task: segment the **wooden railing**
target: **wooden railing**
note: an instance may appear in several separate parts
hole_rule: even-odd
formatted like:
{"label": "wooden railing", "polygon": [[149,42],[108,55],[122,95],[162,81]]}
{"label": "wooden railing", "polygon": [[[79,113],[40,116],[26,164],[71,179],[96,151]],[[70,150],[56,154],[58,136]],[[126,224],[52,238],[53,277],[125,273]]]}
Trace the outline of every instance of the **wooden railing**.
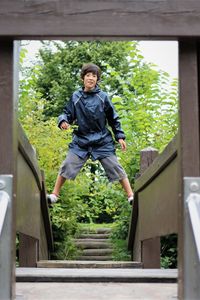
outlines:
{"label": "wooden railing", "polygon": [[133,260],[142,261],[144,268],[160,268],[160,237],[179,232],[178,231],[178,190],[180,177],[178,173],[177,142],[176,136],[168,145],[162,153],[155,158],[156,154],[154,150],[148,149],[142,152],[141,159],[141,173],[135,184],[135,199],[132,212],[129,234],[129,242],[128,246],[132,253]]}
{"label": "wooden railing", "polygon": [[36,266],[37,261],[41,259],[48,259],[53,248],[53,241],[51,225],[48,209],[48,204],[46,199],[46,195],[44,177],[44,173],[39,168],[35,151],[29,142],[20,124],[18,124],[18,146],[17,169],[17,200],[16,211],[17,232],[19,236],[19,265],[25,267],[31,267]]}

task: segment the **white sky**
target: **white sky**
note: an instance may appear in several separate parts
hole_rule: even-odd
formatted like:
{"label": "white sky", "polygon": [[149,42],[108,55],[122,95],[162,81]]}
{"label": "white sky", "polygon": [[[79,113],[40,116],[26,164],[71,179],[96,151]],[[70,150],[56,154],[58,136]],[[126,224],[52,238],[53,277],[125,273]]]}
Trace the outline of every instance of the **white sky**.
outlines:
{"label": "white sky", "polygon": [[[178,43],[174,41],[140,41],[139,43],[139,47],[144,58],[146,62],[149,62],[157,65],[159,69],[160,69],[169,73],[171,77],[178,77]],[[28,52],[28,56],[30,59],[34,58],[34,57],[38,50],[40,43],[37,41],[31,41],[31,42],[28,47],[27,45]]]}
{"label": "white sky", "polygon": [[178,77],[178,43],[174,41],[143,41],[139,42],[141,52],[147,62],[151,62],[157,65],[158,65],[158,67],[164,71],[168,72],[172,77]]}

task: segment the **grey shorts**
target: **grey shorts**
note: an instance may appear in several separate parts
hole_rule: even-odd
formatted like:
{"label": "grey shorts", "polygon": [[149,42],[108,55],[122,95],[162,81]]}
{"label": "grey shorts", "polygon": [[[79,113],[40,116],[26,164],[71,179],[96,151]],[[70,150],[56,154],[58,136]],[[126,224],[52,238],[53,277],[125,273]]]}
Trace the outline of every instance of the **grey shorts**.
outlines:
{"label": "grey shorts", "polygon": [[[87,161],[88,157],[84,158],[84,159],[69,151],[66,157],[66,158],[63,162],[60,169],[59,174],[63,177],[67,179],[75,179],[77,175],[85,163]],[[122,180],[122,179],[127,178],[127,174],[123,168],[119,163],[117,158],[114,154],[105,158],[99,160],[101,164],[104,169],[107,176],[110,182]]]}

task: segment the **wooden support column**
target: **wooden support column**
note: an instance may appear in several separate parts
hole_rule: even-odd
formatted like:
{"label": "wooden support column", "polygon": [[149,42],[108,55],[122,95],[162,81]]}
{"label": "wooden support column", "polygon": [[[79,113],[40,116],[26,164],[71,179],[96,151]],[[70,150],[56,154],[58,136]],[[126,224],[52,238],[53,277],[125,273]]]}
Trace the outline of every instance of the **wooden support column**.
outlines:
{"label": "wooden support column", "polygon": [[25,234],[19,233],[19,266],[22,267],[35,267],[37,266],[37,262],[39,259],[39,253],[38,240]]}
{"label": "wooden support column", "polygon": [[[143,268],[160,268],[160,237],[156,237],[151,239],[150,239],[140,242],[141,252],[141,259],[143,263]],[[158,155],[158,151],[156,149],[152,148],[148,148],[141,151],[140,170],[140,174],[144,173],[145,171]]]}
{"label": "wooden support column", "polygon": [[184,40],[179,42],[179,67],[180,89],[180,120],[179,145],[178,154],[180,166],[180,189],[179,206],[178,210],[179,214],[178,219],[179,222],[178,227],[178,257],[179,279],[178,278],[179,286],[179,299],[186,299],[187,295],[185,293],[186,284],[185,279],[185,272],[191,272],[190,282],[197,286],[199,285],[199,278],[192,277],[192,271],[187,268],[187,271],[185,268],[185,233],[184,226],[185,228],[184,211],[184,188],[183,177],[200,177],[200,157],[199,134],[199,60],[199,54],[200,48],[198,42],[194,40]]}
{"label": "wooden support column", "polygon": [[156,237],[154,238],[153,238],[142,241],[142,256],[143,268],[160,268],[160,237]]}
{"label": "wooden support column", "polygon": [[15,237],[16,225],[15,219],[16,187],[16,171],[17,141],[17,137],[16,132],[17,128],[16,124],[17,98],[18,82],[13,80],[13,78],[17,79],[17,64],[14,64],[15,58],[17,58],[17,52],[14,51],[14,41],[6,39],[2,39],[0,42],[0,174],[5,175],[13,175],[13,188],[12,186],[13,193],[11,202],[12,226],[12,245],[11,249],[7,249],[10,253],[10,257],[9,264],[5,263],[7,269],[10,268],[10,275],[9,282],[5,282],[5,290],[9,286],[9,299],[13,299],[15,296],[15,271],[15,256],[16,258],[15,249]]}

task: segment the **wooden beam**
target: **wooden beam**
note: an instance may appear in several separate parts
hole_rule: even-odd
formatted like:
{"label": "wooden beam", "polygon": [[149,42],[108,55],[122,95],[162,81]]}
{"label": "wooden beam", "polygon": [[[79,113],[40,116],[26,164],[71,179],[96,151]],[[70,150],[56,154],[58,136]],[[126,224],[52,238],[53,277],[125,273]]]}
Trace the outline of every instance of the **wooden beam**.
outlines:
{"label": "wooden beam", "polygon": [[12,264],[11,269],[9,281],[5,286],[11,282],[14,284],[11,286],[10,295],[11,299],[15,292],[14,278],[15,262],[16,257],[15,252],[16,220],[15,216],[16,208],[16,166],[17,162],[16,158],[17,152],[17,138],[16,131],[17,129],[16,124],[17,94],[18,90],[17,85],[18,82],[17,77],[17,51],[14,52],[14,45],[13,41],[12,41],[6,40],[1,40],[0,47],[0,115],[0,175],[13,175],[13,185],[12,189],[13,193],[11,201],[12,229],[12,249],[7,249],[10,253],[10,264]]}
{"label": "wooden beam", "polygon": [[89,0],[85,1],[81,0],[33,0],[29,1],[13,0],[1,0],[0,11],[0,36],[9,36],[15,39],[25,39],[76,38],[92,38],[144,38],[175,39],[179,37],[200,36],[200,0],[156,0],[152,1],[146,0],[123,0],[119,1],[113,0]]}
{"label": "wooden beam", "polygon": [[[200,157],[199,124],[199,80],[199,54],[200,48],[196,40],[192,40],[179,42],[179,66],[180,88],[180,126],[179,146],[178,153],[181,176],[178,213],[179,211],[178,226],[178,243],[179,255],[178,259],[179,265],[179,298],[183,299],[187,298],[185,294],[185,285],[186,285],[184,276],[185,272],[184,267],[184,257],[185,251],[184,247],[185,243],[185,234],[184,227],[185,229],[184,208],[184,186],[183,177],[200,177]],[[189,280],[196,286],[199,284],[199,278]],[[187,269],[187,273],[191,271]]]}

